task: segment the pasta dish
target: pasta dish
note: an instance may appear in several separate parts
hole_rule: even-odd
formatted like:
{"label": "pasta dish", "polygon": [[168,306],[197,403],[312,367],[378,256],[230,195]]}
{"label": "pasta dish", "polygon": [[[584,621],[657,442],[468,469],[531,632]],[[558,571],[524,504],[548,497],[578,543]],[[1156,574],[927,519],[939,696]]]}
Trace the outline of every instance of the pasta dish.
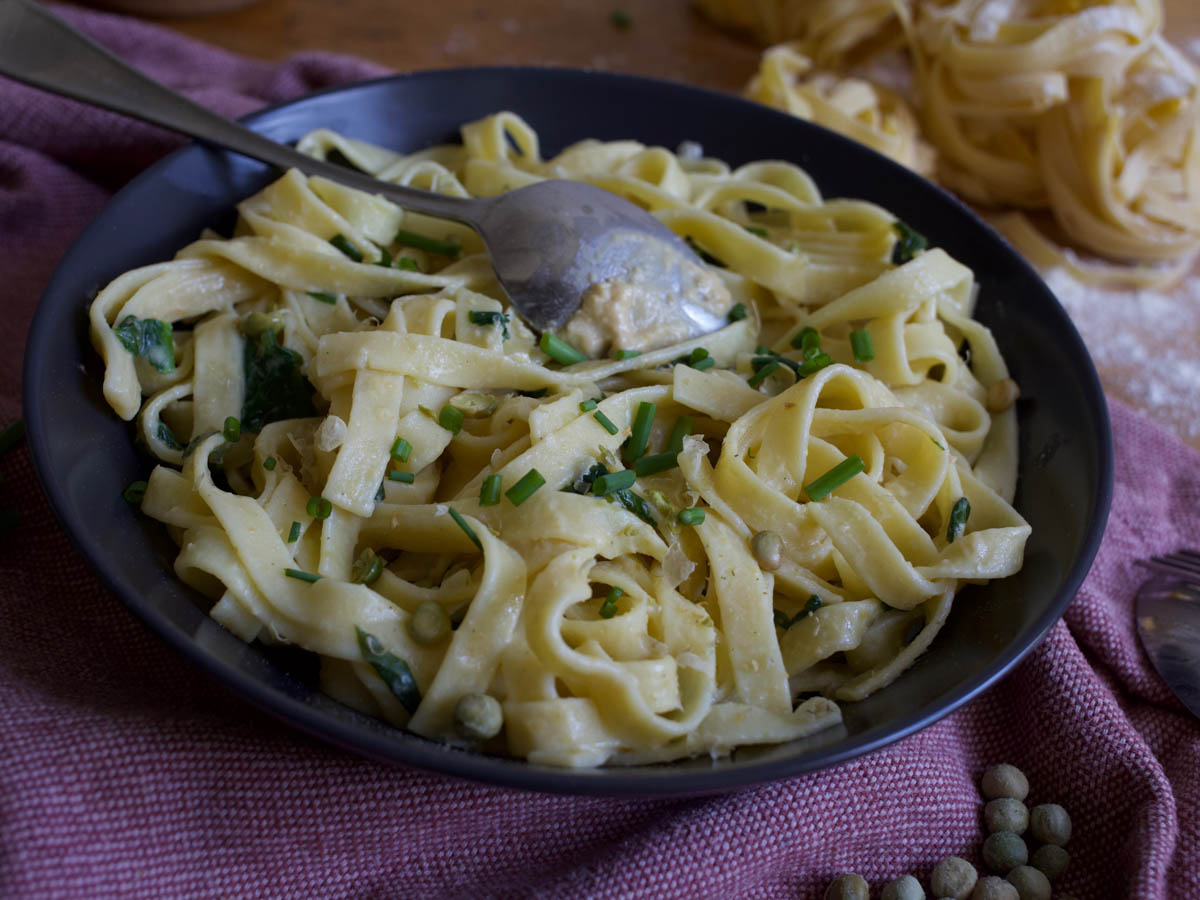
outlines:
{"label": "pasta dish", "polygon": [[90,305],[91,337],[105,364],[103,395],[158,463],[127,495],[174,537],[178,577],[213,600],[211,616],[243,640],[296,645],[320,656],[322,689],[350,706],[433,740],[563,767],[651,763],[804,737],[840,721],[839,701],[857,701],[897,679],[933,642],[961,585],[1005,577],[1020,569],[1029,527],[1011,505],[1016,479],[1016,390],[990,332],[973,319],[973,273],[875,204],[824,197],[801,168],[772,160],[732,168],[688,144],[675,152],[630,141],[583,141],[543,160],[535,130],[511,112],[464,125],[461,144],[401,155],[323,130],[304,137],[299,148],[398,183],[459,196],[491,196],[541,178],[581,179],[636,201],[689,241],[721,287],[727,324],[715,333],[662,346],[634,330],[586,345],[570,329],[536,335],[508,306],[477,235],[463,226],[407,212],[383,199],[293,171],[240,204],[233,235],[203,234],[174,258],[120,275]]}

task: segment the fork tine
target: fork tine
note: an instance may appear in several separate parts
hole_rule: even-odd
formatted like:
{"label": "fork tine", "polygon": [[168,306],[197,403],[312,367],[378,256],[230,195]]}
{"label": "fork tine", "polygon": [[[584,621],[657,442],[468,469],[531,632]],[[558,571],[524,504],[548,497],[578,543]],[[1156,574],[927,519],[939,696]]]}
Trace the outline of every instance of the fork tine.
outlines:
{"label": "fork tine", "polygon": [[1173,554],[1153,557],[1148,560],[1137,560],[1138,564],[1146,568],[1169,575],[1182,576],[1192,578],[1200,578],[1200,553],[1187,549],[1183,549]]}

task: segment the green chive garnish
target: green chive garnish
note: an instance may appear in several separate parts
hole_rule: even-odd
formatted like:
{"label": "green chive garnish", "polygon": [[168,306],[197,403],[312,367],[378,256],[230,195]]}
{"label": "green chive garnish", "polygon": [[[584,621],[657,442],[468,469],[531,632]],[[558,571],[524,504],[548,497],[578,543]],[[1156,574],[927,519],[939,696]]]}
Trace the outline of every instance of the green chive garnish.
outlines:
{"label": "green chive garnish", "polygon": [[391,254],[387,248],[380,248],[380,258],[376,264],[386,268],[392,268],[394,260]]}
{"label": "green chive garnish", "polygon": [[803,378],[833,363],[832,359],[826,352],[818,352],[817,354],[807,359],[796,367],[797,378]]}
{"label": "green chive garnish", "polygon": [[143,499],[148,486],[147,481],[136,481],[132,483],[123,491],[122,496],[125,501],[133,505],[140,505]]}
{"label": "green chive garnish", "polygon": [[693,430],[693,418],[685,415],[676,420],[669,437],[667,444],[667,451],[674,453],[678,453],[682,451],[682,445],[684,437],[691,435]]}
{"label": "green chive garnish", "polygon": [[971,510],[970,504],[966,497],[960,497],[953,506],[949,519],[947,531],[947,542],[952,542],[964,532]]}
{"label": "green chive garnish", "polygon": [[675,468],[678,464],[678,452],[665,452],[649,456],[644,456],[635,462],[635,471],[637,476],[641,477],[655,474]]}
{"label": "green chive garnish", "polygon": [[410,257],[400,257],[396,262],[396,267],[402,271],[420,272],[420,268],[416,260],[415,260]]}
{"label": "green chive garnish", "polygon": [[362,262],[364,257],[361,251],[342,234],[338,233],[328,241],[332,245],[353,261],[358,262]]}
{"label": "green chive garnish", "polygon": [[804,487],[805,492],[812,501],[821,500],[859,473],[865,470],[864,461],[857,455],[852,455],[836,465],[823,475]]}
{"label": "green chive garnish", "polygon": [[624,360],[637,357],[641,355],[641,351],[637,350],[618,350],[614,355],[616,360]]}
{"label": "green chive garnish", "polygon": [[579,405],[580,411],[585,413],[597,409],[597,401],[593,399],[589,399],[580,403]]}
{"label": "green chive garnish", "polygon": [[928,248],[928,241],[926,237],[898,219],[891,226],[898,236],[898,240],[894,246],[891,259],[892,263],[898,265],[909,262],[919,252]]}
{"label": "green chive garnish", "polygon": [[24,437],[25,429],[23,419],[18,419],[6,428],[0,435],[0,454],[5,453],[18,443]]}
{"label": "green chive garnish", "polygon": [[705,371],[715,365],[715,359],[710,356],[702,359],[694,363],[690,364],[693,369],[700,371]]}
{"label": "green chive garnish", "polygon": [[704,522],[705,518],[705,512],[702,508],[696,507],[682,510],[677,514],[677,521],[680,525],[689,526],[695,526]]}
{"label": "green chive garnish", "polygon": [[628,488],[636,481],[636,471],[631,469],[626,469],[617,472],[601,475],[594,480],[592,489],[595,496],[602,496]]}
{"label": "green chive garnish", "polygon": [[482,545],[477,535],[463,517],[452,507],[447,507],[451,516],[472,542],[482,551]]}
{"label": "green chive garnish", "polygon": [[396,460],[402,462],[408,461],[412,450],[412,445],[405,439],[401,437],[397,437],[391,448],[390,453],[391,457]]}
{"label": "green chive garnish", "polygon": [[752,388],[756,388],[760,386],[764,380],[781,367],[781,362],[778,360],[770,360],[764,364],[748,379],[748,383]]}
{"label": "green chive garnish", "polygon": [[748,315],[748,309],[744,303],[739,302],[730,309],[727,317],[728,321],[733,322],[740,321],[746,319]]}
{"label": "green chive garnish", "polygon": [[687,359],[687,364],[693,366],[705,359],[709,357],[709,353],[706,348],[698,347],[693,349],[693,350]]}
{"label": "green chive garnish", "polygon": [[633,24],[632,16],[628,13],[621,10],[615,10],[611,13],[610,20],[613,26],[621,30],[627,30],[631,28]]}
{"label": "green chive garnish", "polygon": [[394,482],[409,484],[415,483],[415,474],[411,472],[405,472],[393,470],[387,473],[388,479]]}
{"label": "green chive garnish", "polygon": [[807,326],[802,329],[791,339],[790,344],[793,348],[800,349],[807,351],[814,351],[819,349],[820,341],[819,333],[811,327]]}
{"label": "green chive garnish", "polygon": [[545,483],[544,477],[535,469],[531,469],[504,494],[514,506],[519,506],[524,502]]}
{"label": "green chive garnish", "polygon": [[487,475],[482,483],[480,491],[480,506],[490,506],[499,504],[500,500],[501,486],[501,476],[498,474]]}
{"label": "green chive garnish", "polygon": [[620,430],[602,411],[596,410],[593,414],[594,419],[601,424],[609,434],[616,435]]}
{"label": "green chive garnish", "polygon": [[773,612],[774,623],[777,628],[785,630],[791,625],[791,621],[786,613],[780,610],[776,609]]}
{"label": "green chive garnish", "polygon": [[623,590],[618,587],[613,587],[600,607],[598,613],[601,618],[610,619],[616,615],[617,611],[617,606],[616,602],[623,594]]}
{"label": "green chive garnish", "polygon": [[285,575],[294,579],[303,581],[311,584],[320,580],[321,576],[292,568],[284,568]]}
{"label": "green chive garnish", "polygon": [[352,573],[354,582],[370,586],[380,577],[383,567],[383,560],[372,551],[368,551],[355,562]]}
{"label": "green chive garnish", "polygon": [[421,234],[400,229],[393,238],[393,242],[402,246],[412,247],[452,258],[457,257],[461,250],[460,246],[457,244],[432,238]]}
{"label": "green chive garnish", "polygon": [[395,696],[410,714],[416,711],[421,702],[421,694],[411,670],[406,661],[387,650],[378,638],[356,626],[356,633],[361,655],[364,661],[369,663]]}
{"label": "green chive garnish", "polygon": [[855,330],[850,333],[850,341],[855,361],[860,363],[865,362],[869,362],[875,358],[872,341],[869,332],[865,330]]}
{"label": "green chive garnish", "polygon": [[301,532],[301,524],[296,521],[292,521],[287,541],[289,543],[294,543],[299,539]]}
{"label": "green chive garnish", "polygon": [[744,227],[746,231],[759,237],[765,239],[768,235],[767,229],[759,226],[745,225]]}
{"label": "green chive garnish", "polygon": [[306,503],[306,511],[308,515],[314,518],[322,520],[327,519],[330,515],[332,511],[332,502],[322,497],[313,497]]}
{"label": "green chive garnish", "polygon": [[263,462],[263,468],[268,471],[272,471],[276,468],[277,462],[275,457],[271,456],[266,458]]}
{"label": "green chive garnish", "polygon": [[585,361],[589,358],[576,348],[547,331],[542,334],[539,345],[543,352],[562,365],[567,366]]}
{"label": "green chive garnish", "polygon": [[331,293],[318,291],[308,291],[308,296],[320,302],[331,305],[335,305],[338,299],[336,295]]}
{"label": "green chive garnish", "polygon": [[239,419],[233,416],[228,416],[223,423],[223,430],[222,432],[224,440],[230,443],[235,443],[239,441],[241,436],[241,425]]}
{"label": "green chive garnish", "polygon": [[465,416],[463,412],[454,406],[447,404],[439,411],[438,418],[439,425],[454,434],[458,434],[461,431]]}
{"label": "green chive garnish", "polygon": [[652,402],[640,402],[633,423],[630,437],[627,442],[624,455],[627,462],[632,463],[645,454],[656,410],[656,404]]}

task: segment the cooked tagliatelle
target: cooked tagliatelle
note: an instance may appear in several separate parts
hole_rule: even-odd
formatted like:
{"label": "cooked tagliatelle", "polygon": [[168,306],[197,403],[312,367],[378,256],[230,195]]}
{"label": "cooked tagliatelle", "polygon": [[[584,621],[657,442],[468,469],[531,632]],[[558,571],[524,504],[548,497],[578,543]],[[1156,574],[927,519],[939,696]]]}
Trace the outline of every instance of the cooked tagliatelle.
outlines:
{"label": "cooked tagliatelle", "polygon": [[[1008,576],[1019,568],[1029,528],[1010,504],[1016,477],[1013,387],[990,333],[972,318],[973,273],[866,201],[824,199],[806,173],[786,162],[726,163],[627,141],[585,141],[543,161],[535,132],[511,112],[464,125],[461,143],[403,156],[322,130],[300,142],[307,153],[339,156],[383,179],[456,195],[491,195],[545,177],[587,180],[644,205],[702,252],[732,297],[728,326],[698,340],[575,362],[563,335],[536,337],[507,306],[476,235],[459,226],[406,212],[384,200],[293,171],[243,203],[233,237],[206,234],[169,261],[120,275],[91,304],[92,339],[105,362],[104,395],[158,459],[140,506],[178,541],[177,575],[213,599],[212,616],[242,639],[296,645],[320,655],[323,689],[352,706],[431,739],[563,766],[647,763],[802,737],[840,721],[836,700],[855,701],[890,683],[931,645],[961,584]],[[500,730],[462,717],[495,702],[503,712]]]}

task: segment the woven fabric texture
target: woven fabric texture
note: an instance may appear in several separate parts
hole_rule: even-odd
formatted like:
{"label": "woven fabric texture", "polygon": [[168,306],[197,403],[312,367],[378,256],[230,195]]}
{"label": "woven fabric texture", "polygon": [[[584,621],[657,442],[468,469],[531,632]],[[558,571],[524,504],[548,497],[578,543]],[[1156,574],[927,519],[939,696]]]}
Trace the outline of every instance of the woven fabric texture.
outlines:
{"label": "woven fabric texture", "polygon": [[[1008,760],[1026,770],[1032,786],[1029,802],[1061,802],[1074,819],[1070,869],[1055,890],[1081,898],[1200,898],[1200,724],[1176,701],[1148,664],[1133,631],[1131,600],[1140,578],[1134,559],[1200,541],[1200,456],[1122,406],[1112,406],[1117,462],[1113,512],[1098,560],[1064,620],[1002,683],[955,714],[896,745],[833,769],[725,796],[687,800],[570,798],[507,791],[360,759],[288,730],[232,697],[150,636],[94,578],[58,527],[38,488],[24,445],[0,458],[4,506],[18,507],[22,525],[0,538],[0,893],[7,897],[820,897],[834,873],[856,870],[878,887],[906,871],[926,881],[933,864],[950,853],[981,863],[979,775],[988,764]],[[181,141],[159,130],[0,80],[0,307],[0,426],[20,416],[20,361],[37,297],[71,240],[120,186]],[[320,54],[299,56],[279,65],[251,62],[132,20],[63,8],[63,15],[148,73],[222,113],[235,115],[327,85],[384,74],[367,62]]]}

